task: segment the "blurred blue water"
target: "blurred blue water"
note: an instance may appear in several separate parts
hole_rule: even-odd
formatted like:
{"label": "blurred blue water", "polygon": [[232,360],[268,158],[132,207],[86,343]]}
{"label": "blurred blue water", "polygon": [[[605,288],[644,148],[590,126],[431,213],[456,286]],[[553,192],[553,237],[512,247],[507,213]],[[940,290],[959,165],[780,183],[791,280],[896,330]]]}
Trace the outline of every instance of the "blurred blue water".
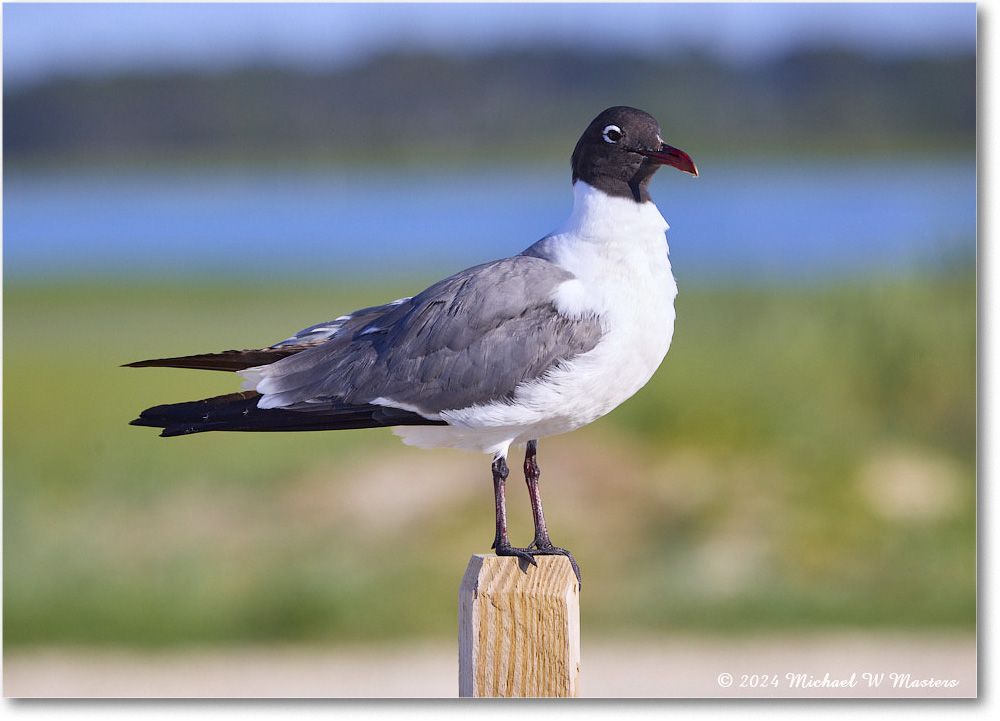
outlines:
{"label": "blurred blue water", "polygon": [[[543,171],[485,170],[382,173],[301,171],[67,172],[4,171],[3,248],[5,278],[100,273],[242,274],[313,277],[421,271],[447,272],[517,252],[558,226],[570,211],[572,198],[567,167]],[[933,264],[956,253],[973,257],[976,237],[976,163],[971,155],[963,158],[865,161],[699,163],[700,179],[663,169],[654,179],[651,192],[672,228],[668,235],[676,275],[682,279],[792,280],[822,275],[891,272]]]}

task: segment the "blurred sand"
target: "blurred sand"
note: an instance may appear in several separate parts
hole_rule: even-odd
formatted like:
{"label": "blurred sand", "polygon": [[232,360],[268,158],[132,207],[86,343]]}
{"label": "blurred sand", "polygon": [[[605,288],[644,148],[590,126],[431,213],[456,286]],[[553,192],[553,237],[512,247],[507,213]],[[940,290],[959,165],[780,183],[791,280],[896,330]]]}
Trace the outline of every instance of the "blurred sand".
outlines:
{"label": "blurred sand", "polygon": [[[655,640],[582,639],[582,695],[589,697],[834,697],[975,697],[977,693],[977,641],[973,634],[920,635],[854,631],[836,634],[731,638],[667,637]],[[453,697],[457,695],[457,644],[439,643],[424,645],[377,645],[362,647],[229,647],[151,652],[53,648],[5,652],[3,674],[5,697],[224,697],[228,698],[387,697]],[[893,674],[909,674],[910,682],[958,681],[953,687],[893,687]],[[854,679],[855,686],[790,688],[789,673],[819,684]],[[885,674],[880,686],[870,686],[865,674]],[[727,672],[734,679],[731,686],[723,688],[718,679]],[[765,678],[778,684],[759,687]]]}

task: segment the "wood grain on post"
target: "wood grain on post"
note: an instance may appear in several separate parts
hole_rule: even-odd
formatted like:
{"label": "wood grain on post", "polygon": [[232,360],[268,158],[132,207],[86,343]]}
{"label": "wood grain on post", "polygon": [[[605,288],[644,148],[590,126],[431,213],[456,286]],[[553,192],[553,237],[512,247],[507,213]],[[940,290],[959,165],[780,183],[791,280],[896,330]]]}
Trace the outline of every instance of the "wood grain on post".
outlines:
{"label": "wood grain on post", "polygon": [[537,568],[513,557],[499,557],[492,555],[473,555],[461,583],[459,598],[459,696],[464,697],[576,697],[579,693],[580,655],[579,588],[569,560],[563,556],[537,556]]}

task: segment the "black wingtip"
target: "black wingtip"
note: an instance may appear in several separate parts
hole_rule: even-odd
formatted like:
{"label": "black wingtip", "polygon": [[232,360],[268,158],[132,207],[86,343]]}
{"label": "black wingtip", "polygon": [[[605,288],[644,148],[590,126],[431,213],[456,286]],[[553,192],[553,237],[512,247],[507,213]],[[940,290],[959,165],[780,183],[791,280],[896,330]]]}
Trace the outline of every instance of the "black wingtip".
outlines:
{"label": "black wingtip", "polygon": [[175,437],[199,432],[203,430],[210,430],[207,428],[198,428],[191,424],[175,424],[171,425],[167,422],[162,420],[153,420],[140,417],[129,422],[130,426],[161,428],[160,437]]}
{"label": "black wingtip", "polygon": [[206,429],[199,429],[189,426],[170,426],[163,429],[159,435],[159,437],[176,437],[196,433],[200,430],[208,430]]}
{"label": "black wingtip", "polygon": [[164,428],[165,426],[163,421],[158,421],[140,416],[140,417],[128,422],[130,426]]}
{"label": "black wingtip", "polygon": [[211,431],[279,431],[340,430],[405,425],[445,425],[445,421],[428,419],[416,413],[382,406],[345,404],[330,400],[327,405],[311,404],[305,409],[288,409],[282,408],[260,409],[257,404],[261,394],[254,391],[241,391],[236,393],[196,401],[156,406],[144,410],[130,425],[154,427],[163,429],[161,436],[168,437]]}

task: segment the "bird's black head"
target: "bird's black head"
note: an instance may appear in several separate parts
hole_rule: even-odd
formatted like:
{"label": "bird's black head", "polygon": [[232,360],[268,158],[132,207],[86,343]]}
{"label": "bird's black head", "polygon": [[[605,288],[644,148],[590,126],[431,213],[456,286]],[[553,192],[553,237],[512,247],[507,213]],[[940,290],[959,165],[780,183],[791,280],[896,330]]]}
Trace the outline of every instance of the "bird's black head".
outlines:
{"label": "bird's black head", "polygon": [[617,106],[605,110],[592,121],[576,145],[572,158],[573,183],[580,180],[613,196],[632,198],[638,203],[650,200],[648,189],[649,180],[660,165],[669,165],[696,176],[698,172],[691,158],[685,153],[664,143],[660,135],[659,124],[651,115],[641,110],[624,106]]}

